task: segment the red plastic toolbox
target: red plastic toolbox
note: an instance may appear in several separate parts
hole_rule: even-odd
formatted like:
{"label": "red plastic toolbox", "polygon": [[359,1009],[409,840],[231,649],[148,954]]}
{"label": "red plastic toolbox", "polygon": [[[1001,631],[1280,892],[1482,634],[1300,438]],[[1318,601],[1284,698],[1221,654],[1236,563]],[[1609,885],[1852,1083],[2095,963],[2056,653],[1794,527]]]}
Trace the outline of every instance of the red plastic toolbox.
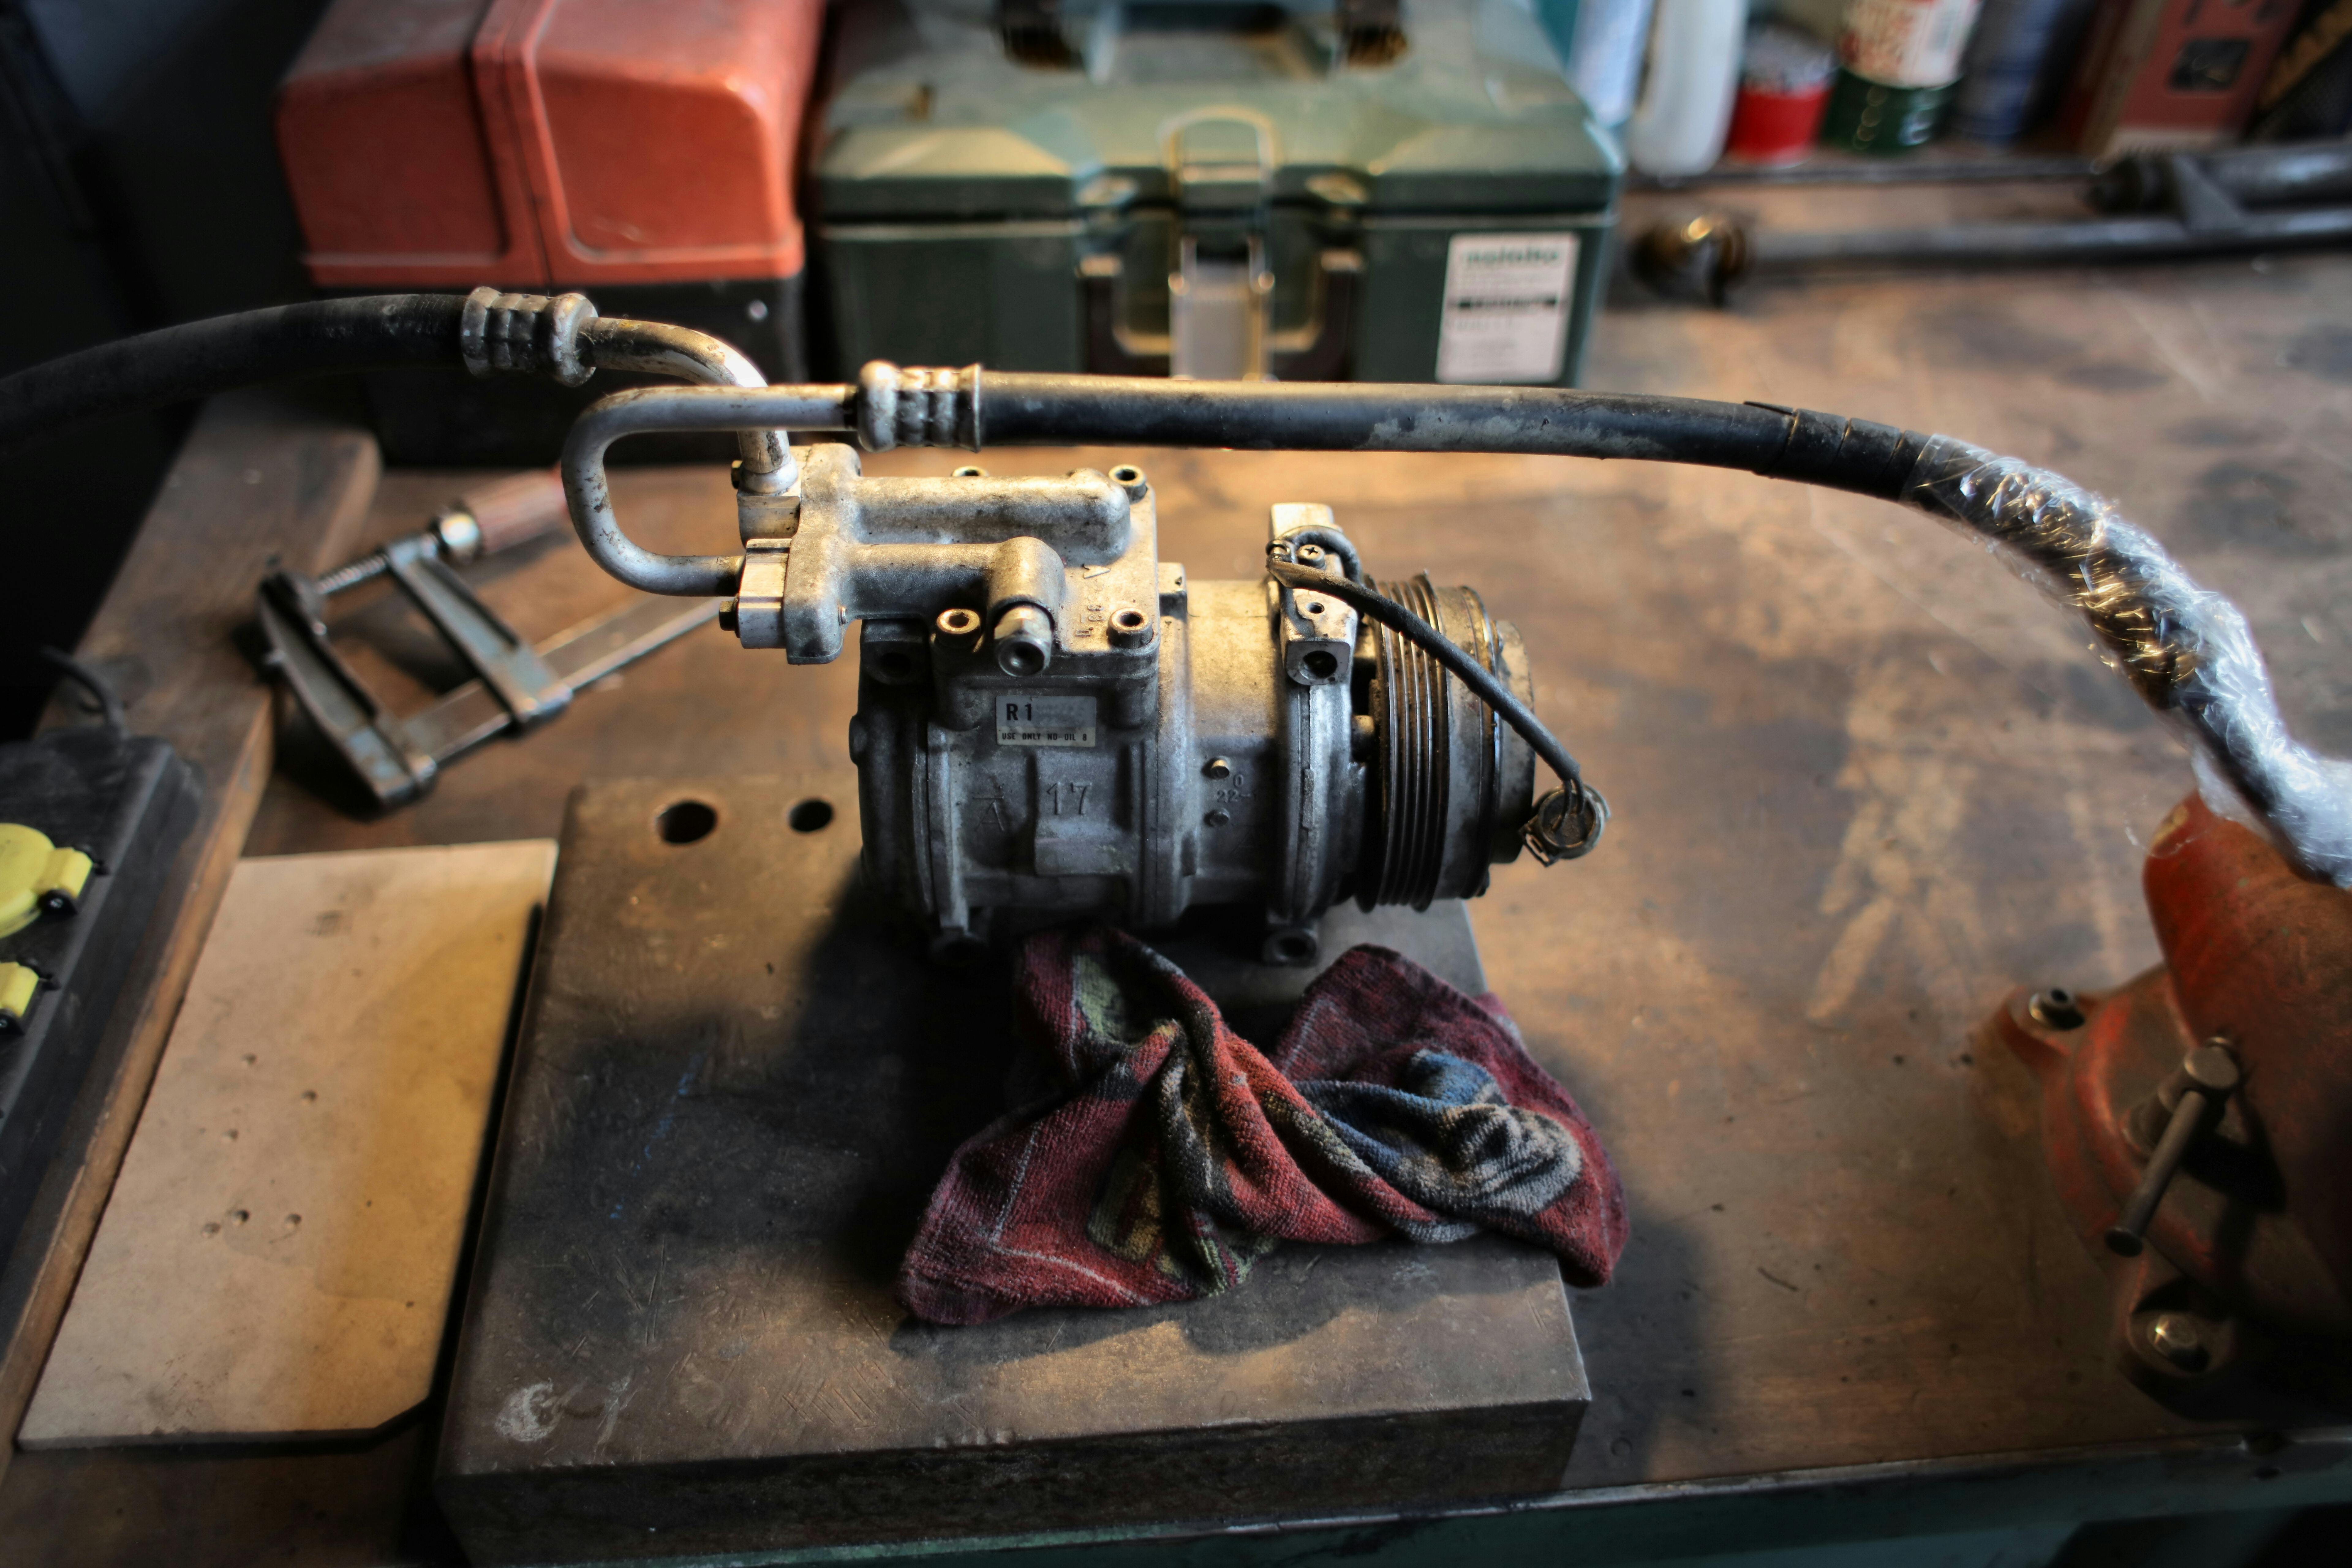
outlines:
{"label": "red plastic toolbox", "polygon": [[[605,314],[644,314],[698,327],[738,343],[778,380],[805,375],[800,301],[804,237],[794,203],[795,161],[824,16],[821,0],[335,0],[290,71],[278,97],[277,129],[282,161],[309,248],[304,258],[314,284],[330,292],[476,287],[587,291]],[[540,389],[531,403],[495,383],[466,390],[398,374],[370,380],[388,451],[398,459],[451,461],[530,458],[549,445],[579,401]]]}

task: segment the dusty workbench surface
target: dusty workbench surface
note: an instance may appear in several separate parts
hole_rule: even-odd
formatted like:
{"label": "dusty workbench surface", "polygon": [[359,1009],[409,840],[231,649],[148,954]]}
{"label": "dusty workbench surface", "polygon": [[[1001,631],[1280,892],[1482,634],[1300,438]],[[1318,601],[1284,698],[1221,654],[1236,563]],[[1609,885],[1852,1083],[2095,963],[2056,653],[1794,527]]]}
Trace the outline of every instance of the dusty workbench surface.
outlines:
{"label": "dusty workbench surface", "polygon": [[[1253,574],[1273,501],[1328,501],[1375,574],[1472,584],[1526,633],[1542,710],[1617,808],[1605,847],[1578,864],[1504,868],[1473,913],[1490,977],[1537,1054],[1584,1101],[1625,1176],[1634,1232],[1615,1282],[1575,1300],[1596,1398],[1568,1479],[1572,1491],[1876,1465],[1896,1473],[1998,1455],[2004,1473],[2079,1467],[2046,1518],[2345,1494],[2341,1447],[2252,1443],[2168,1416],[2109,1371],[2103,1280],[2045,1189],[2022,1069],[1979,1047],[1974,1031],[2014,984],[2112,984],[2156,961],[2137,885],[2142,846],[2189,780],[2184,757],[2064,619],[1981,551],[1915,514],[1858,498],[1714,471],[1538,458],[998,449],[979,460],[1003,474],[1138,460],[1160,489],[1162,552],[1200,578]],[[1624,300],[1598,324],[1591,386],[1785,403],[1949,433],[2053,467],[2108,495],[2249,614],[2298,732],[2325,750],[2352,753],[2352,258],[2287,256],[2145,269],[1824,280],[1759,289],[1725,314]],[[794,668],[708,628],[587,692],[549,730],[457,763],[421,805],[361,821],[290,742],[250,834],[248,854],[547,836],[582,779],[782,771],[845,762],[854,664]],[[152,1507],[153,1520],[73,1536],[79,1561],[187,1542],[191,1518],[234,1534],[225,1457],[20,1455],[0,1494],[0,1537],[89,1508]],[[434,1551],[434,1532],[397,1535],[399,1479],[430,1444],[414,1428],[363,1454],[251,1458],[251,1475],[321,1499],[316,1521],[274,1494],[262,1510],[294,1552]],[[484,597],[541,637],[625,599],[565,540],[481,570]],[[617,473],[619,511],[648,541],[717,549],[733,533],[726,474],[718,468]],[[386,474],[369,526],[379,537],[411,529],[455,488],[450,475]],[[2168,1503],[2127,1456],[2186,1439],[2155,1471],[2196,1478]],[[957,454],[899,453],[869,459],[869,471],[944,473]],[[1702,1548],[1673,1531],[1601,1552]]]}

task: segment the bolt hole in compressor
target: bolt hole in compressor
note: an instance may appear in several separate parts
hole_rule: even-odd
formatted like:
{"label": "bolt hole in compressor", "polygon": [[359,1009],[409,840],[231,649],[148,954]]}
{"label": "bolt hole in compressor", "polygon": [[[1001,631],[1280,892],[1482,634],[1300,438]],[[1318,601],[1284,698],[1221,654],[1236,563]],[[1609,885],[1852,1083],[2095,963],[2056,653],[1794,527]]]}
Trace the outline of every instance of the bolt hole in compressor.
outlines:
{"label": "bolt hole in compressor", "polygon": [[1315,955],[1316,945],[1312,940],[1301,933],[1284,933],[1276,937],[1271,943],[1272,955],[1280,963],[1293,964],[1305,963]]}

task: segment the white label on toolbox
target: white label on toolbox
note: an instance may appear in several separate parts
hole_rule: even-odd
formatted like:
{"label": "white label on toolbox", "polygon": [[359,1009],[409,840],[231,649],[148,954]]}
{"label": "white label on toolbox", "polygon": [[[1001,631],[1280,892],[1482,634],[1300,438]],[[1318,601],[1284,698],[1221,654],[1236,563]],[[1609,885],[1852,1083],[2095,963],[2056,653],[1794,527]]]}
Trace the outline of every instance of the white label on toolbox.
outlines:
{"label": "white label on toolbox", "polygon": [[1030,696],[1006,695],[996,699],[996,738],[1000,744],[1082,748],[1096,746],[1097,699],[1090,695],[1065,696]]}
{"label": "white label on toolbox", "polygon": [[1456,234],[1449,247],[1436,371],[1440,382],[1475,384],[1536,384],[1555,382],[1560,375],[1567,342],[1578,243],[1576,234]]}

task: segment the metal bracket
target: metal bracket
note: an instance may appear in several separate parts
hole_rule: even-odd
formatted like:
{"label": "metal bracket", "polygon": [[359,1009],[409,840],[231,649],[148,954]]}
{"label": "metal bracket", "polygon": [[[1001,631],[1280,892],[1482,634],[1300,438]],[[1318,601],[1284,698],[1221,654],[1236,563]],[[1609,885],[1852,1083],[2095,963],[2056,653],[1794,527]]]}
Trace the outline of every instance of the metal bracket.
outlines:
{"label": "metal bracket", "polygon": [[2226,233],[2244,227],[2248,215],[2245,208],[2219,183],[2210,177],[2196,156],[2177,153],[2167,160],[2174,204],[2185,227],[2193,235]]}
{"label": "metal bracket", "polygon": [[[1350,369],[1355,323],[1364,268],[1362,255],[1353,249],[1329,248],[1321,253],[1314,274],[1307,325],[1285,331],[1262,330],[1250,376],[1284,380],[1319,381],[1347,379]],[[1097,374],[1170,375],[1174,346],[1172,334],[1137,331],[1129,325],[1122,258],[1113,252],[1083,258],[1078,268],[1085,321],[1087,370]],[[1257,304],[1271,317],[1271,298],[1261,295]]]}
{"label": "metal bracket", "polygon": [[421,796],[432,784],[439,761],[410,740],[403,724],[386,710],[332,647],[323,618],[323,599],[312,583],[296,574],[279,571],[264,579],[259,598],[258,621],[267,644],[264,665],[282,679],[299,704],[383,807],[394,806]]}
{"label": "metal bracket", "polygon": [[393,542],[383,552],[389,574],[508,710],[517,729],[527,730],[560,713],[569,702],[572,689],[552,672],[530,644],[482,603],[440,558],[433,536],[421,533]]}
{"label": "metal bracket", "polygon": [[[443,559],[440,535],[430,530],[400,540],[320,581],[284,569],[271,573],[261,584],[257,616],[266,648],[262,658],[383,809],[407,804],[429,791],[442,766],[494,734],[533,728],[564,710],[575,689],[718,616],[722,600],[651,598],[570,630],[534,648],[478,598]],[[391,712],[335,648],[324,615],[331,595],[379,575],[389,575],[477,675],[420,712],[404,717]]]}

